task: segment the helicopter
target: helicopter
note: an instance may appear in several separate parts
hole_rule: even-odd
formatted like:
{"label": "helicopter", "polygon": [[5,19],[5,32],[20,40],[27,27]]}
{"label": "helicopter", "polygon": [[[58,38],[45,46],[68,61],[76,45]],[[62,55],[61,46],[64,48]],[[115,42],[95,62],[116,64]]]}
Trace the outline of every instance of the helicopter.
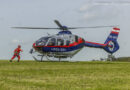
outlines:
{"label": "helicopter", "polygon": [[[54,28],[38,27],[14,27],[12,28],[27,29],[56,29],[60,30],[57,34],[53,35],[50,35],[42,37],[34,42],[32,46],[32,49],[30,50],[30,54],[33,54],[37,52],[39,54],[36,56],[40,56],[42,58],[39,60],[34,56],[33,57],[36,61],[44,61],[43,58],[44,57],[45,57],[49,60],[54,60],[54,58],[59,59],[57,60],[61,61],[61,59],[71,58],[75,55],[85,47],[88,47],[99,48],[103,49],[107,52],[112,55],[114,53],[118,50],[119,50],[119,45],[117,41],[118,36],[120,31],[120,28],[113,26],[103,26],[87,27],[69,27],[61,25],[61,24],[58,20],[54,20],[55,23],[57,24],[58,28]],[[71,29],[75,29],[92,28],[100,28],[102,27],[112,27],[112,30],[106,40],[103,44],[101,43],[87,41],[83,38],[77,35],[71,34],[73,33],[69,30]]]}

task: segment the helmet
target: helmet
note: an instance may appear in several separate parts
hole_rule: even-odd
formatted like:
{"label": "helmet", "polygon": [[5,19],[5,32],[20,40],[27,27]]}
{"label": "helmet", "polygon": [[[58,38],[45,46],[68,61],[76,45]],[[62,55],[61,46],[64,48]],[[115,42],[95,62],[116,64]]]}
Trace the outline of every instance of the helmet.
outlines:
{"label": "helmet", "polygon": [[18,45],[18,48],[21,48],[21,45]]}

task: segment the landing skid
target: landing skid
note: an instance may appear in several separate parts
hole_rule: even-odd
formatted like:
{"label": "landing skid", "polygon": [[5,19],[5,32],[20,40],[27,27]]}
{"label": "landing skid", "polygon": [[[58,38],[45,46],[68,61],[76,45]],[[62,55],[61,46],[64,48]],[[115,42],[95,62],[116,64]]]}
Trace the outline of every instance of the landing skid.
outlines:
{"label": "landing skid", "polygon": [[39,53],[38,53],[32,49],[30,50],[30,54],[32,54],[32,58],[33,57],[35,61],[41,61],[39,62],[48,61],[59,61],[59,62],[69,57],[72,58],[74,56],[68,56],[62,55],[58,55],[51,53],[46,53],[42,54],[42,52],[40,56]]}
{"label": "landing skid", "polygon": [[112,54],[108,54],[108,61],[112,61],[116,60],[115,56]]}
{"label": "landing skid", "polygon": [[48,61],[61,61],[62,58],[58,57],[60,58],[57,57],[56,59],[54,56],[48,56],[47,54],[43,55],[36,55],[32,54],[33,59],[36,61],[41,61],[39,62]]}
{"label": "landing skid", "polygon": [[46,55],[47,60],[50,61],[59,61],[60,63],[61,59],[62,58],[56,58],[53,56],[54,57],[50,57]]}
{"label": "landing skid", "polygon": [[31,57],[33,57],[35,61],[40,61],[41,63],[43,60],[44,62],[43,57],[42,55],[40,60],[34,56]]}
{"label": "landing skid", "polygon": [[[47,61],[59,61],[60,63],[61,59],[61,58],[48,57],[46,54],[45,59],[46,57]],[[39,59],[34,56],[31,57],[33,57],[35,61],[39,61],[42,62],[46,60],[43,60],[44,55],[37,55],[42,57],[40,58],[42,59]]]}
{"label": "landing skid", "polygon": [[[38,56],[34,55],[34,54],[37,52],[32,49],[30,51],[30,54],[32,54],[32,56],[35,61],[39,61],[42,62],[44,57],[44,55],[36,55]],[[35,57],[40,56],[42,58],[39,59]]]}

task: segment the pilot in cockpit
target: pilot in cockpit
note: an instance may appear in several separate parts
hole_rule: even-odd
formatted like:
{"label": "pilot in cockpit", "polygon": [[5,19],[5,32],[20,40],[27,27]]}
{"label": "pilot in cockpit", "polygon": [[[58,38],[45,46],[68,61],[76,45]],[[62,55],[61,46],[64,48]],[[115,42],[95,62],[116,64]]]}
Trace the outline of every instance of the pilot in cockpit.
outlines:
{"label": "pilot in cockpit", "polygon": [[49,46],[54,46],[54,43],[53,42],[49,42],[48,45]]}
{"label": "pilot in cockpit", "polygon": [[62,39],[58,39],[58,46],[63,46],[64,45],[64,41]]}

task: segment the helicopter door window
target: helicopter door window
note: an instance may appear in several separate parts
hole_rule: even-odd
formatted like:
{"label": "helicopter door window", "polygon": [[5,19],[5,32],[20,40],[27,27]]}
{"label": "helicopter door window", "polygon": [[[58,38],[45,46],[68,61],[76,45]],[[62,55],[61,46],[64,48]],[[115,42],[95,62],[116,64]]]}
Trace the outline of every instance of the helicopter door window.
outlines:
{"label": "helicopter door window", "polygon": [[74,43],[75,41],[75,37],[73,36],[71,36],[70,41],[70,43]]}
{"label": "helicopter door window", "polygon": [[59,46],[63,46],[64,44],[64,40],[60,39],[57,40],[57,45]]}
{"label": "helicopter door window", "polygon": [[78,36],[75,36],[75,41],[78,42]]}
{"label": "helicopter door window", "polygon": [[67,40],[66,43],[67,47],[68,45],[69,47],[70,41]]}
{"label": "helicopter door window", "polygon": [[55,46],[56,44],[56,40],[57,39],[53,38],[51,39],[50,39],[47,46]]}
{"label": "helicopter door window", "polygon": [[41,46],[46,45],[47,40],[48,42],[49,37],[44,37],[40,38],[40,39],[36,41],[36,45]]}

